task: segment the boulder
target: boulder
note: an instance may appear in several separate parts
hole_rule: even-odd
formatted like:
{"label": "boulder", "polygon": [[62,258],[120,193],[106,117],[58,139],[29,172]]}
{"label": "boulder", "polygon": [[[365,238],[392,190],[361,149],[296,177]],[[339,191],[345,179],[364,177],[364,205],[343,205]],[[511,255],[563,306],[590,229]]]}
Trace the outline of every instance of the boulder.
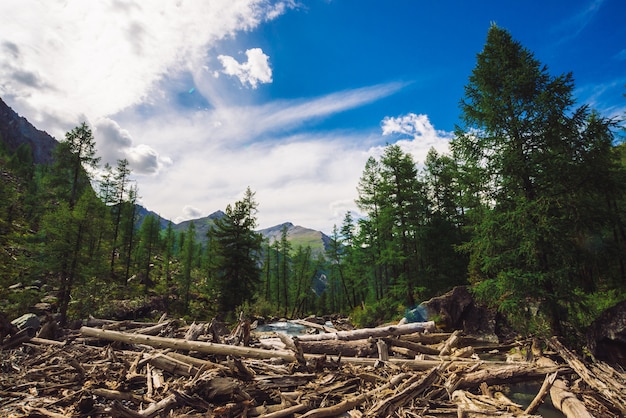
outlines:
{"label": "boulder", "polygon": [[589,326],[587,333],[587,342],[589,350],[597,359],[626,368],[626,300],[625,300],[606,310]]}
{"label": "boulder", "polygon": [[10,322],[20,330],[31,328],[37,331],[41,325],[41,321],[37,315],[32,313],[28,313],[21,316]]}
{"label": "boulder", "polygon": [[420,305],[426,308],[429,320],[435,320],[439,327],[443,327],[446,331],[462,330],[465,335],[491,342],[498,342],[498,338],[496,334],[496,312],[476,302],[473,296],[470,292],[467,286],[457,286],[447,293],[441,296],[433,298]]}

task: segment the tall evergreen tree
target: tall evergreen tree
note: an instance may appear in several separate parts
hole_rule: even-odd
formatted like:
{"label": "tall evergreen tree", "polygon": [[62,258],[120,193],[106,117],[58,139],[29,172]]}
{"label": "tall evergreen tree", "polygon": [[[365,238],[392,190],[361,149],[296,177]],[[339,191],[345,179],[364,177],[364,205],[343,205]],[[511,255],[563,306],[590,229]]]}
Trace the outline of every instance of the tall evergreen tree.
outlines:
{"label": "tall evergreen tree", "polygon": [[154,287],[155,281],[152,276],[154,265],[154,258],[160,246],[160,218],[150,214],[144,218],[139,231],[139,242],[137,248],[137,264],[138,268],[141,273],[146,295],[150,289]]}
{"label": "tall evergreen tree", "polygon": [[195,232],[195,226],[193,221],[191,221],[185,234],[185,238],[183,243],[181,255],[181,269],[179,289],[179,294],[182,298],[182,310],[184,314],[188,314],[192,283],[193,259],[196,251]]}
{"label": "tall evergreen tree", "polygon": [[251,300],[256,291],[260,278],[260,265],[259,261],[262,239],[260,235],[254,231],[256,224],[256,214],[258,205],[249,186],[245,192],[242,200],[235,202],[234,206],[229,204],[225,211],[226,216],[215,221],[215,238],[219,244],[217,250],[220,262],[217,284],[219,312],[230,312],[243,302]]}
{"label": "tall evergreen tree", "polygon": [[548,320],[553,332],[562,333],[567,305],[578,299],[573,296],[584,280],[580,273],[580,236],[601,236],[604,226],[599,224],[590,206],[581,204],[589,198],[601,201],[594,184],[607,170],[592,171],[599,154],[604,155],[610,147],[611,135],[605,122],[589,113],[586,107],[573,109],[573,76],[569,74],[552,77],[528,49],[523,47],[505,30],[493,25],[489,30],[484,50],[479,53],[461,104],[464,126],[458,128],[452,147],[460,166],[461,180],[474,200],[469,200],[472,238],[465,246],[471,258],[470,276],[480,294],[517,318],[520,324],[529,324],[528,318],[523,318],[529,303],[536,304]]}

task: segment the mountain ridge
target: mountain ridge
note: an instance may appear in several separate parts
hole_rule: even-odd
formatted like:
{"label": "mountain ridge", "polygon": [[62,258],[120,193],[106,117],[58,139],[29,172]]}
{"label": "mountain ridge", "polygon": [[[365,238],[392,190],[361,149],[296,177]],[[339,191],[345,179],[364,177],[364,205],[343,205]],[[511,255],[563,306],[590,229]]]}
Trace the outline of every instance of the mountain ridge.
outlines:
{"label": "mountain ridge", "polygon": [[30,146],[33,158],[33,162],[37,164],[49,164],[53,162],[53,158],[52,154],[54,149],[59,143],[56,139],[44,131],[39,130],[26,119],[17,113],[0,98],[0,138],[10,152],[15,152],[20,145],[25,144]]}
{"label": "mountain ridge", "polygon": [[[327,235],[320,231],[298,225],[295,225],[291,222],[286,222],[273,226],[255,231],[262,235],[264,239],[268,240],[270,245],[281,239],[283,228],[287,228],[287,239],[294,250],[299,246],[306,247],[307,245],[311,247],[314,254],[325,252],[329,245],[331,239]],[[222,210],[218,210],[208,215],[203,217],[183,221],[176,223],[172,221],[173,230],[178,233],[187,231],[191,222],[194,222],[196,241],[204,245],[208,241],[207,234],[216,219],[220,219],[226,215]],[[162,231],[166,229],[170,221],[162,217],[158,214],[142,206],[137,204],[137,225],[140,226],[146,216],[151,215],[159,219]]]}

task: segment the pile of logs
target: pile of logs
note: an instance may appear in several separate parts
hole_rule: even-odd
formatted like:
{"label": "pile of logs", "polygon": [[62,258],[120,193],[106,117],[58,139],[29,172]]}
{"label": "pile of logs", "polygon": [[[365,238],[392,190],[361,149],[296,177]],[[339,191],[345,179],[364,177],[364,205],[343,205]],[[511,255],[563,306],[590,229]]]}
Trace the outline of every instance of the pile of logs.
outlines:
{"label": "pile of logs", "polygon": [[[0,352],[0,416],[7,417],[239,417],[430,417],[538,417],[550,402],[567,417],[626,417],[626,374],[599,362],[585,362],[555,339],[520,341],[504,345],[484,345],[461,334],[436,332],[433,322],[418,323],[342,331],[327,326],[304,322],[313,332],[292,337],[281,333],[256,333],[245,319],[227,335],[219,332],[215,323],[185,325],[163,318],[158,323],[118,322],[91,319],[79,330],[67,333],[61,341],[33,337],[33,332],[8,336]],[[536,382],[536,391],[524,405],[506,389],[518,382]]]}

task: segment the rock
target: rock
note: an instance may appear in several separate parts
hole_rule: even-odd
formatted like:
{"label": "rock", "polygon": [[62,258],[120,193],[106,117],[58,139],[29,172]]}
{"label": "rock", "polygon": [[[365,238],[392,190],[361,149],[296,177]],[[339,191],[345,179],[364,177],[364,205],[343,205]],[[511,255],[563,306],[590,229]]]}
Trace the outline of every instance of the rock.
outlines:
{"label": "rock", "polygon": [[35,312],[40,315],[43,315],[47,313],[51,313],[53,310],[53,305],[49,303],[40,302],[40,303],[35,304],[32,309]]}
{"label": "rock", "polygon": [[11,323],[21,330],[28,328],[33,328],[31,329],[37,330],[41,326],[41,322],[38,316],[32,313],[28,313],[21,316],[13,320]]}
{"label": "rock", "polygon": [[17,327],[13,323],[9,322],[7,318],[4,313],[0,312],[0,343],[1,345],[7,335],[15,335],[18,331]]}
{"label": "rock", "polygon": [[587,342],[590,352],[598,359],[613,364],[617,364],[626,369],[626,300],[625,300],[606,310],[589,326],[587,333]]}
{"label": "rock", "polygon": [[491,342],[498,342],[498,338],[496,334],[496,312],[478,304],[466,286],[460,286],[443,295],[431,299],[421,304],[426,308],[429,320],[434,320],[441,326],[448,331],[461,330],[467,335]]}

